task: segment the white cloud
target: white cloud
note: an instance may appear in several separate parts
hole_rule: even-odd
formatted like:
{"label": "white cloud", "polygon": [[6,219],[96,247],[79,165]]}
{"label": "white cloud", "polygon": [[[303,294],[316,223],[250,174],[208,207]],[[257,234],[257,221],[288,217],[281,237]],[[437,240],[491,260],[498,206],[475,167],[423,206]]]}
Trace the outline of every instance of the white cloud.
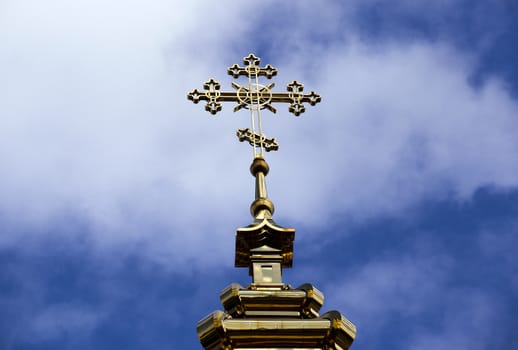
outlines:
{"label": "white cloud", "polygon": [[442,294],[446,277],[450,271],[452,263],[451,258],[445,255],[433,255],[426,251],[421,251],[415,256],[408,253],[398,257],[394,256],[379,257],[366,264],[356,271],[348,275],[340,281],[335,281],[327,287],[326,298],[327,308],[337,308],[355,317],[361,317],[365,323],[375,328],[381,328],[391,319],[385,316],[393,314],[409,317],[415,316],[430,308],[432,303],[442,303],[436,297]]}
{"label": "white cloud", "polygon": [[[370,262],[355,269],[345,269],[338,282],[328,278],[327,285],[322,286],[326,292],[325,310],[336,308],[357,325],[358,331],[357,347],[364,343],[383,345],[383,334],[394,327],[401,327],[400,323],[404,324],[406,336],[396,341],[400,349],[484,349],[495,342],[491,338],[495,328],[487,325],[506,323],[505,300],[491,288],[487,288],[483,285],[470,285],[462,281],[462,268],[453,252],[435,243],[421,242],[411,249],[372,258]],[[508,327],[501,331],[507,335]],[[476,272],[465,272],[468,276]],[[320,270],[317,275],[326,273]]]}
{"label": "white cloud", "polygon": [[[105,2],[21,1],[8,3],[0,29],[2,41],[0,59],[2,104],[0,108],[0,157],[3,169],[0,187],[1,197],[0,212],[15,228],[36,231],[67,215],[74,214],[85,218],[101,244],[112,241],[139,239],[155,226],[167,230],[185,230],[200,217],[208,217],[212,202],[204,206],[205,196],[217,203],[224,190],[202,175],[222,166],[221,159],[211,155],[221,152],[210,143],[218,143],[217,133],[225,128],[225,122],[210,124],[207,117],[191,116],[201,109],[187,101],[186,93],[210,76],[212,64],[225,70],[223,42],[241,34],[247,27],[239,12],[249,12],[248,4],[236,7],[233,22],[227,12],[230,4],[196,2],[179,5],[163,1],[150,4],[140,1],[103,3]],[[193,235],[177,238],[185,242]],[[199,214],[191,209],[199,206]]]}
{"label": "white cloud", "polygon": [[[248,224],[248,207],[253,195],[253,180],[248,172],[250,152],[234,138],[234,129],[248,125],[247,115],[233,116],[229,105],[215,118],[186,100],[185,94],[213,75],[230,89],[224,70],[249,52],[234,53],[236,42],[244,43],[257,25],[249,14],[260,12],[259,5],[205,2],[181,3],[132,1],[128,2],[72,1],[8,1],[0,25],[0,116],[0,161],[2,168],[0,187],[0,214],[14,235],[2,235],[3,244],[18,242],[22,232],[46,232],[69,214],[81,217],[94,243],[101,248],[123,244],[145,246],[149,255],[172,264],[200,256],[200,248],[212,247],[203,257],[211,261],[231,248],[234,227]],[[281,153],[269,156],[272,170],[268,178],[270,193],[278,209],[279,224],[317,225],[336,214],[363,218],[387,212],[397,214],[424,198],[436,198],[452,193],[465,200],[480,186],[516,187],[516,167],[518,154],[516,104],[496,80],[475,91],[467,82],[470,60],[439,44],[393,45],[374,49],[359,42],[337,42],[326,48],[305,40],[305,32],[283,30],[278,37],[299,39],[297,52],[270,62],[281,70],[276,84],[281,90],[284,83],[297,78],[323,95],[323,102],[298,119],[287,116],[285,105],[274,119],[265,115],[266,134],[280,138]],[[340,28],[340,16],[318,11],[307,19],[326,23],[323,33]],[[303,7],[302,14],[312,10]]]}
{"label": "white cloud", "polygon": [[413,338],[408,348],[414,350],[428,349],[432,348],[440,350],[445,349],[486,349],[496,342],[491,336],[493,335],[493,329],[487,325],[493,323],[498,319],[498,313],[502,313],[503,309],[498,306],[498,302],[491,297],[472,290],[463,290],[447,295],[452,292],[445,293],[445,298],[451,300],[444,312],[446,313],[441,323],[437,326],[438,330],[427,330],[413,335]]}
{"label": "white cloud", "polygon": [[46,340],[58,338],[69,334],[82,335],[87,335],[95,329],[104,316],[102,312],[97,310],[91,310],[82,306],[74,305],[61,304],[59,305],[51,305],[30,320],[27,331],[31,334],[27,338],[36,343]]}
{"label": "white cloud", "polygon": [[[321,67],[312,72],[311,86],[322,93],[323,101],[317,110],[308,111],[303,124],[291,121],[282,124],[286,130],[279,139],[290,148],[286,153],[305,155],[303,166],[298,164],[300,157],[274,168],[283,175],[279,183],[286,183],[289,175],[310,189],[304,192],[295,190],[288,196],[282,196],[283,206],[293,217],[297,215],[313,220],[321,214],[347,213],[357,216],[369,216],[388,212],[397,213],[425,198],[443,198],[447,194],[465,200],[478,188],[489,185],[504,188],[515,187],[518,183],[514,175],[517,170],[518,142],[515,137],[518,127],[515,117],[518,111],[517,104],[495,79],[478,90],[468,84],[470,68],[458,54],[440,45],[422,44],[403,47],[397,46],[374,52],[359,44],[352,43],[347,47],[330,50],[319,57]],[[299,59],[295,67],[306,66],[307,62]],[[300,171],[293,177],[293,169]]]}

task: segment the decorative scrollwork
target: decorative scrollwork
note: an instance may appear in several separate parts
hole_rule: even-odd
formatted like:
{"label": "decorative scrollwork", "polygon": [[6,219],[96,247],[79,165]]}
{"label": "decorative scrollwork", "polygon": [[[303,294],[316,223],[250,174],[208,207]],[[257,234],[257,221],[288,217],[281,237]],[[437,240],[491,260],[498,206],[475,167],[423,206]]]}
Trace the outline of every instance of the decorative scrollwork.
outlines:
{"label": "decorative scrollwork", "polygon": [[260,67],[260,58],[252,54],[250,54],[243,59],[244,67],[235,64],[228,68],[228,74],[236,78],[243,76],[247,76],[250,80],[248,86],[242,86],[232,82],[232,85],[237,91],[220,91],[221,84],[215,80],[211,79],[203,84],[204,92],[197,89],[192,90],[188,95],[188,99],[196,103],[202,100],[207,101],[204,108],[212,114],[215,114],[222,109],[221,102],[236,102],[237,104],[234,108],[234,112],[244,108],[246,109],[255,110],[267,109],[275,114],[277,109],[273,107],[272,103],[289,103],[288,111],[296,116],[305,112],[305,108],[304,103],[308,103],[312,106],[322,101],[320,95],[312,91],[308,94],[303,93],[304,85],[295,80],[287,85],[287,92],[271,92],[275,84],[262,85],[257,82],[258,76],[263,76],[269,79],[277,74],[277,69],[268,64],[264,67]]}
{"label": "decorative scrollwork", "polygon": [[242,128],[237,130],[236,134],[240,142],[247,141],[251,146],[258,147],[262,146],[266,152],[277,151],[279,147],[278,141],[274,138],[268,138],[264,135],[261,135],[253,131],[248,128]]}

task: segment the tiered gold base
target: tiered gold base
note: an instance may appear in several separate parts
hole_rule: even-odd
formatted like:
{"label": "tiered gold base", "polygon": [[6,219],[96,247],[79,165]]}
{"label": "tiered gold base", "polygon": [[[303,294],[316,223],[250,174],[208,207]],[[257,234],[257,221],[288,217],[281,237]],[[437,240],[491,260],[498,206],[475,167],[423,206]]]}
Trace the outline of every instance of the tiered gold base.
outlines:
{"label": "tiered gold base", "polygon": [[294,289],[286,285],[280,288],[273,289],[269,286],[253,285],[244,288],[237,284],[233,284],[222,291],[220,298],[226,311],[216,311],[199,322],[197,326],[198,336],[204,348],[208,350],[261,349],[329,349],[344,350],[349,348],[356,336],[356,328],[353,324],[337,311],[331,311],[319,316],[318,312],[323,303],[324,298],[322,293],[317,289],[309,284]]}

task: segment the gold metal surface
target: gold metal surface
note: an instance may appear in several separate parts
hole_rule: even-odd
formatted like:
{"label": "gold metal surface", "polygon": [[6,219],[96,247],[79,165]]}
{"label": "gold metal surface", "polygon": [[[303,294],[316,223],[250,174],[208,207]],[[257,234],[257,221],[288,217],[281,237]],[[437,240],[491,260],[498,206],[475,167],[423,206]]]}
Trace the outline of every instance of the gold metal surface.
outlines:
{"label": "gold metal surface", "polygon": [[251,250],[265,245],[280,250],[283,258],[281,267],[288,268],[292,266],[293,256],[293,243],[295,235],[295,229],[282,227],[276,224],[272,219],[257,220],[253,223],[237,230],[236,238],[235,263],[235,267],[247,267],[251,268]]}
{"label": "gold metal surface", "polygon": [[269,171],[268,163],[261,157],[255,157],[250,167],[250,171],[256,179],[255,184],[255,199],[252,203],[250,208],[251,214],[256,220],[271,219],[274,212],[274,206],[272,201],[268,198],[265,178]]}
{"label": "gold metal surface", "polygon": [[197,327],[201,342],[205,349],[239,349],[243,348],[254,349],[262,349],[281,348],[344,350],[349,348],[354,339],[353,335],[343,328],[334,326],[334,319],[325,317],[310,319],[277,319],[273,318],[269,319],[250,319],[246,318],[234,319],[227,317],[222,313],[216,312],[200,322]]}
{"label": "gold metal surface", "polygon": [[195,103],[206,100],[205,109],[214,115],[222,109],[222,102],[237,102],[233,110],[250,109],[251,128],[238,129],[236,133],[240,142],[246,141],[252,146],[254,157],[249,171],[255,178],[255,198],[250,207],[253,222],[246,227],[238,228],[236,234],[235,267],[248,267],[253,282],[245,287],[235,283],[224,289],[219,296],[225,311],[216,311],[198,322],[197,329],[199,340],[205,350],[289,350],[309,349],[347,350],[356,336],[356,327],[337,310],[318,315],[324,301],[324,294],[308,282],[295,289],[282,281],[282,269],[292,267],[295,229],[281,227],[273,220],[274,206],[267,193],[266,178],[270,169],[262,153],[277,150],[279,146],[275,138],[267,138],[262,131],[261,111],[265,109],[275,113],[272,103],[289,103],[288,111],[297,117],[305,111],[304,103],[314,105],[322,99],[313,91],[308,94],[303,94],[303,85],[294,80],[288,85],[286,93],[272,92],[273,83],[265,85],[259,83],[258,77],[271,78],[277,74],[277,69],[270,65],[259,67],[260,59],[252,54],[244,58],[244,67],[235,64],[228,68],[228,73],[235,78],[248,77],[248,85],[231,84],[235,91],[230,92],[220,91],[221,85],[213,78],[203,84],[204,92],[195,89],[188,94],[188,98]]}
{"label": "gold metal surface", "polygon": [[[330,311],[319,317],[318,311],[322,305],[324,297],[322,293],[310,284],[305,284],[295,289],[287,285],[282,288],[274,289],[254,289],[253,285],[243,287],[235,283],[225,288],[219,296],[226,312],[216,311],[199,322],[197,328],[200,340],[205,349],[226,349],[230,350],[245,349],[313,349],[344,350],[349,348],[356,335],[356,327],[345,317],[337,311]],[[308,305],[313,305],[313,310],[307,310]]]}
{"label": "gold metal surface", "polygon": [[278,141],[274,138],[268,138],[264,135],[260,135],[248,128],[242,128],[237,130],[236,134],[238,137],[239,141],[243,142],[244,141],[248,141],[251,146],[257,147],[262,143],[263,147],[266,152],[274,151],[278,150],[279,146]]}
{"label": "gold metal surface", "polygon": [[320,291],[310,284],[305,284],[295,289],[287,285],[279,290],[270,289],[266,290],[253,289],[252,285],[246,288],[234,283],[223,290],[220,295],[221,302],[226,311],[234,318],[255,316],[262,317],[271,317],[273,312],[278,317],[282,316],[292,318],[315,318],[319,316],[318,312],[323,304],[324,297]]}

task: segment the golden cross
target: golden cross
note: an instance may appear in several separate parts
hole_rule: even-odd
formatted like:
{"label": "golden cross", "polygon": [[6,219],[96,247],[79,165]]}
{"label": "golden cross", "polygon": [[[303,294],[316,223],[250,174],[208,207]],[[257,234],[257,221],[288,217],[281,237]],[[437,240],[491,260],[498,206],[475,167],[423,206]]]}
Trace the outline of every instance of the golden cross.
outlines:
{"label": "golden cross", "polygon": [[[205,101],[205,110],[214,115],[223,108],[221,102],[237,102],[234,112],[244,108],[251,111],[251,119],[252,129],[247,133],[242,132],[242,136],[237,135],[241,141],[247,140],[254,148],[254,156],[262,156],[264,150],[276,150],[279,145],[273,145],[273,139],[266,138],[262,132],[262,126],[260,110],[267,109],[275,114],[276,108],[271,105],[278,102],[289,103],[288,111],[296,116],[305,112],[304,102],[313,105],[321,101],[321,96],[312,91],[308,94],[303,94],[303,85],[295,80],[287,85],[287,92],[271,92],[275,84],[271,83],[267,85],[259,84],[259,77],[263,76],[270,79],[277,74],[277,69],[269,64],[263,67],[259,67],[260,59],[253,54],[250,54],[243,59],[244,67],[235,64],[228,68],[227,73],[235,78],[246,75],[249,81],[246,87],[233,82],[232,86],[236,91],[220,91],[221,84],[212,78],[203,84],[204,91],[195,89],[188,93],[188,99],[194,102]],[[255,130],[256,118],[258,126],[258,134]]]}

